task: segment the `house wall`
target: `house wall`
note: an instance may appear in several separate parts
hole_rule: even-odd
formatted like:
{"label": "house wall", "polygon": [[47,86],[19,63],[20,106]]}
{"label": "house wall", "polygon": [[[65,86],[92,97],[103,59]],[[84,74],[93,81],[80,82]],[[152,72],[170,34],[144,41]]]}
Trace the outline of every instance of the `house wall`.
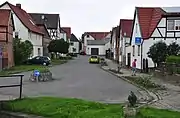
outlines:
{"label": "house wall", "polygon": [[[160,27],[159,29],[162,35],[162,37],[158,31],[158,29],[156,28],[154,32],[152,33],[151,38],[147,39],[146,39],[142,42],[142,44],[143,42],[142,47],[141,46],[139,47],[142,48],[142,58],[144,59],[148,59],[148,66],[150,67],[154,67],[154,63],[151,58],[150,59],[147,55],[147,51],[148,52],[150,47],[155,43],[160,42],[158,41],[162,41],[164,42],[168,45],[173,42],[175,42],[179,44],[180,44],[180,32],[176,32],[174,37],[174,34],[172,33],[167,33],[167,37],[165,37],[166,35],[166,31],[165,27],[167,27],[166,24],[166,18],[162,18],[157,27]],[[135,46],[135,54],[131,60],[136,59],[137,59],[137,68],[140,69],[141,69],[141,51],[140,49],[140,54],[138,57],[138,46],[136,45],[135,44],[135,37],[141,37],[141,33],[139,29],[139,25],[137,15],[136,16],[133,32],[132,38],[132,42],[131,46]],[[176,41],[176,38],[175,37],[178,37]],[[136,27],[136,23],[138,24]]]}
{"label": "house wall", "polygon": [[85,35],[84,37],[83,50],[84,51],[85,51],[86,55],[88,53],[87,50],[88,52],[87,47],[87,40],[95,40],[90,34],[88,38],[88,35]]}
{"label": "house wall", "polygon": [[[23,24],[12,10],[13,16],[13,18],[15,27],[15,31],[13,34],[13,37],[15,37],[15,32],[19,32],[18,33],[19,38],[23,39],[22,40],[22,41],[29,40],[33,45],[33,53],[32,55],[33,57],[38,55],[38,52],[37,51],[39,47],[41,51],[41,54],[39,55],[43,55],[43,48],[42,44],[43,36],[36,33],[30,32],[29,31]],[[10,8],[8,4],[6,4],[0,8],[1,9],[10,9]]]}
{"label": "house wall", "polygon": [[2,52],[2,68],[9,68],[13,66],[14,66],[14,62],[13,49],[13,26],[11,17],[10,16],[9,23],[8,27],[0,27],[0,44]]}
{"label": "house wall", "polygon": [[109,42],[105,44],[105,51],[111,48],[110,40]]}
{"label": "house wall", "polygon": [[[132,37],[131,41],[132,39],[131,44],[132,49],[131,54],[131,62],[135,59],[137,59],[137,68],[140,69],[141,69],[141,56],[139,56],[137,55],[138,51],[138,47],[139,46],[135,45],[135,37],[143,37],[141,35],[140,26],[139,28],[139,23],[138,18],[136,13],[135,18],[133,29]],[[133,45],[134,47],[134,56],[133,53]],[[132,62],[131,65],[132,67]],[[140,53],[141,55],[141,52]]]}
{"label": "house wall", "polygon": [[112,39],[111,50],[113,53],[113,58],[115,61],[116,57],[116,33],[117,32],[113,31]]}
{"label": "house wall", "polygon": [[85,54],[90,55],[91,55],[91,48],[98,48],[99,50],[99,55],[105,55],[105,45],[87,45],[87,53]]}
{"label": "house wall", "polygon": [[48,50],[48,46],[51,40],[49,38],[43,37],[43,56],[50,56],[50,54]]}
{"label": "house wall", "polygon": [[[69,53],[79,53],[79,42],[74,42],[70,42]],[[77,49],[75,50],[77,51],[73,51],[73,48]],[[72,45],[70,44],[72,43]]]}
{"label": "house wall", "polygon": [[130,37],[123,37],[121,34],[120,36],[120,42],[119,46],[120,44],[119,48],[120,52],[119,58],[119,62],[125,63],[126,65],[127,61],[126,63],[127,59],[127,55],[129,52],[130,48],[125,46],[127,45],[125,44],[129,44],[130,42]]}
{"label": "house wall", "polygon": [[66,33],[60,33],[60,40],[62,38],[66,41],[67,41],[67,37]]}

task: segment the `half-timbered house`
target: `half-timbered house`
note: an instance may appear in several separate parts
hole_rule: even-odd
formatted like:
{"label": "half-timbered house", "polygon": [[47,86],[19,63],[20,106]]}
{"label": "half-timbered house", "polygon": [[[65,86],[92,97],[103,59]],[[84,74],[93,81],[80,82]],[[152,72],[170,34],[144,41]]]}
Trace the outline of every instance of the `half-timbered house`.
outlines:
{"label": "half-timbered house", "polygon": [[38,24],[46,24],[48,31],[52,39],[60,39],[61,35],[60,37],[60,18],[59,14],[55,14],[39,13],[29,13],[32,18],[33,18],[37,25]]}
{"label": "half-timbered house", "polygon": [[148,58],[147,53],[148,52],[150,47],[155,43],[159,41],[164,41],[167,45],[173,42],[180,44],[180,7],[168,7],[164,8],[156,7],[136,7],[134,16],[133,29],[131,37],[131,44],[132,48],[131,55],[131,61],[132,63],[133,59],[137,59],[137,68],[139,69],[143,69],[143,59],[147,59],[148,61],[148,65],[150,68],[155,66],[155,65],[151,58]]}

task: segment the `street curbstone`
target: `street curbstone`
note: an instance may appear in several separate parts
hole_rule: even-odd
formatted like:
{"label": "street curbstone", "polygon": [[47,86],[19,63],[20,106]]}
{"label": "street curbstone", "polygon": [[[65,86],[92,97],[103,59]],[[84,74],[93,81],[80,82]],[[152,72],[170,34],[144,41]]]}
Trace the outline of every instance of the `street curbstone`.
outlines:
{"label": "street curbstone", "polygon": [[[156,93],[152,91],[150,91],[143,87],[129,80],[124,77],[120,76],[117,74],[113,72],[109,71],[109,69],[106,69],[102,66],[100,66],[101,69],[113,75],[118,77],[118,79],[121,79],[139,88],[143,90],[149,94],[149,97],[150,95],[153,99],[145,104],[145,105],[149,105],[154,103],[160,100],[162,100],[162,97]],[[139,107],[145,106],[143,105]]]}

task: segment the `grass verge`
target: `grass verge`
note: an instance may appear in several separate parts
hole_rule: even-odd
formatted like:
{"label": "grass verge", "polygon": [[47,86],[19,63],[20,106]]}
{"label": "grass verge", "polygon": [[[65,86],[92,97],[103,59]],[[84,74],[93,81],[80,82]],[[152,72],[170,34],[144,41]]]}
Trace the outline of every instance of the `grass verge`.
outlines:
{"label": "grass verge", "polygon": [[[13,67],[12,67],[8,69],[6,69],[0,72],[0,75],[7,75],[19,73],[29,71],[35,70],[39,70],[40,72],[45,71],[46,71],[48,67],[47,66],[37,65],[18,65]],[[52,65],[58,65],[66,63],[68,60],[54,59],[52,61]]]}
{"label": "grass verge", "polygon": [[144,108],[140,109],[140,111],[137,116],[137,118],[180,118],[180,112],[173,111],[160,109],[150,108]]}
{"label": "grass verge", "polygon": [[36,69],[40,71],[44,71],[42,70],[46,69],[45,66],[37,65],[20,65],[12,67],[9,69],[7,69],[0,72],[0,75],[6,75],[19,73],[29,71]]}
{"label": "grass verge", "polygon": [[[118,104],[105,104],[87,101],[78,99],[71,98],[65,98],[45,97],[38,97],[36,98],[26,98],[22,100],[17,100],[6,102],[4,105],[4,110],[15,112],[19,112],[41,116],[52,118],[123,118],[123,115],[122,106]],[[180,112],[176,112],[174,111],[151,108],[146,107],[148,108],[140,108],[139,112],[135,118],[179,118],[180,114]]]}
{"label": "grass verge", "polygon": [[55,118],[122,118],[122,108],[120,105],[116,105],[104,104],[93,102],[77,99],[60,98],[48,97],[40,97],[36,98],[26,98],[22,100],[18,100],[12,101],[5,103],[5,110],[16,112],[20,112],[25,113],[37,115],[46,117]]}

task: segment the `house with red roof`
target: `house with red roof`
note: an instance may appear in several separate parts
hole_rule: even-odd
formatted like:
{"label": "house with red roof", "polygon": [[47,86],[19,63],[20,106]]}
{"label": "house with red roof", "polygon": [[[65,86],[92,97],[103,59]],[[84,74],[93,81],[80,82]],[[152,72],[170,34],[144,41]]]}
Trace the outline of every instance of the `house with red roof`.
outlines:
{"label": "house with red roof", "polygon": [[119,32],[120,30],[119,35],[119,41],[118,39],[119,43],[118,41],[119,46],[116,51],[117,51],[117,52],[119,56],[119,63],[120,61],[123,65],[124,66],[130,66],[131,62],[129,53],[130,53],[132,49],[131,50],[130,41],[132,32],[133,20],[131,19],[120,19],[120,23],[119,28],[120,26]]}
{"label": "house with red roof", "polygon": [[133,28],[131,38],[131,49],[132,47],[131,56],[131,62],[135,59],[137,59],[137,68],[139,69],[143,69],[145,64],[143,62],[144,58],[148,60],[148,66],[149,68],[154,67],[155,64],[154,63],[151,58],[148,58],[147,53],[148,52],[150,47],[155,43],[159,41],[163,41],[167,44],[169,44],[173,42],[180,44],[180,7],[137,7],[136,6],[134,15]]}
{"label": "house with red roof", "polygon": [[88,55],[105,55],[105,53],[107,49],[105,48],[108,48],[110,44],[109,42],[110,42],[111,33],[109,32],[86,32],[82,35],[83,51]]}
{"label": "house with red roof", "polygon": [[4,9],[0,9],[0,61],[1,59],[0,64],[1,62],[0,70],[2,69],[6,69],[11,67],[14,66],[14,62],[13,47],[13,37],[14,25],[13,16],[10,10]]}
{"label": "house with red roof", "polygon": [[71,34],[71,27],[61,27],[61,30],[60,37],[64,39],[65,41],[70,42]]}
{"label": "house with red roof", "polygon": [[119,55],[119,51],[118,53],[119,49],[119,34],[120,30],[119,32],[119,26],[115,27],[113,27],[112,30],[111,35],[111,39],[110,44],[111,42],[110,46],[112,46],[110,48],[113,55],[113,57],[110,57],[117,62],[119,61],[119,57],[118,59]]}
{"label": "house with red roof", "polygon": [[18,4],[14,5],[8,2],[4,2],[0,7],[0,9],[7,9],[11,10],[12,14],[13,14],[13,18],[15,27],[14,37],[17,38],[21,38],[23,41],[28,40],[33,44],[33,51],[32,56],[44,55],[43,54],[43,43],[42,45],[44,33],[41,30],[35,23],[31,16],[24,10],[21,8],[21,4]]}

